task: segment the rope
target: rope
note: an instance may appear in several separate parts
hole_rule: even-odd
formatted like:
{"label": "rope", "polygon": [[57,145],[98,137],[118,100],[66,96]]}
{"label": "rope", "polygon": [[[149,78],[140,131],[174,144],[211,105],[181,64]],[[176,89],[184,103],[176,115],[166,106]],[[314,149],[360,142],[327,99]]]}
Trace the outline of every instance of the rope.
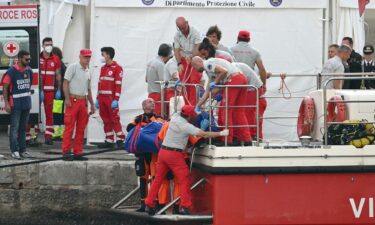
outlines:
{"label": "rope", "polygon": [[[41,163],[60,160],[66,159],[71,157],[69,156],[65,156],[63,157],[58,157],[50,159],[44,159],[32,161],[24,162],[20,163],[8,164],[4,165],[0,165],[0,169],[5,168],[28,165]],[[87,153],[82,154],[82,156],[94,155],[108,152],[112,152],[116,151],[123,150],[122,148],[113,148],[109,149],[106,149],[93,152]]]}
{"label": "rope", "polygon": [[[288,99],[287,100],[292,98],[292,96],[291,92],[287,86],[285,81],[286,77],[286,74],[282,74],[284,73],[280,74],[281,81],[280,84],[279,93],[281,93],[284,99]],[[285,96],[284,89],[288,92],[286,93],[290,96]]]}

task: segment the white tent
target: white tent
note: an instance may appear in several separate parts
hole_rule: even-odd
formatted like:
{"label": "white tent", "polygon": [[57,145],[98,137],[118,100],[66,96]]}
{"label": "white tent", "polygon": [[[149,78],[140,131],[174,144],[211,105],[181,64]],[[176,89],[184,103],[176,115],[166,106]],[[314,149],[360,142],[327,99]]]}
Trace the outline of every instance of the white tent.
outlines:
{"label": "white tent", "polygon": [[[90,0],[40,0],[41,8],[41,37],[52,36],[58,46],[63,47],[66,63],[76,62],[79,49],[83,47],[90,47],[94,53],[92,60],[93,87],[95,91],[98,78],[100,47],[105,46],[113,46],[116,50],[116,60],[124,67],[125,75],[120,105],[122,122],[125,126],[140,109],[140,102],[146,97],[145,70],[147,61],[156,55],[160,42],[172,43],[176,27],[174,21],[177,16],[184,16],[204,35],[209,26],[217,24],[223,32],[222,44],[231,46],[235,43],[237,32],[241,29],[251,30],[251,44],[260,51],[267,70],[276,74],[267,84],[268,96],[281,96],[278,92],[280,80],[276,75],[281,72],[297,74],[319,73],[326,58],[327,46],[332,43],[340,43],[343,36],[352,36],[355,42],[354,47],[359,53],[365,41],[363,22],[358,13],[358,1],[350,0],[318,0],[314,1],[302,0],[274,1],[257,0],[249,1],[238,1],[216,0],[212,1],[194,0]],[[275,139],[296,140],[296,118],[289,119],[266,119],[264,126],[266,139]],[[288,100],[277,98],[270,98],[265,117],[297,116],[298,107],[301,99]],[[289,77],[285,80],[293,96],[303,96],[317,87],[314,78]],[[101,122],[97,115],[90,119],[88,141],[102,141],[104,135],[101,128]],[[375,3],[371,2],[366,8],[374,8]]]}
{"label": "white tent", "polygon": [[[240,29],[250,30],[252,38],[251,44],[261,52],[265,66],[269,71],[295,73],[299,74],[320,72],[322,63],[323,39],[323,12],[326,8],[326,1],[304,1],[298,0],[283,1],[280,6],[272,6],[269,1],[252,1],[254,6],[217,6],[207,5],[205,1],[155,1],[153,5],[147,6],[140,1],[96,0],[92,2],[91,33],[91,47],[94,52],[93,61],[94,82],[98,79],[100,47],[110,45],[118,51],[116,58],[125,68],[124,90],[120,105],[122,110],[139,109],[140,103],[146,96],[145,71],[147,61],[156,56],[157,50],[160,43],[172,43],[176,31],[175,18],[182,15],[188,19],[190,24],[194,26],[204,35],[209,26],[217,24],[223,32],[222,44],[231,46],[235,43],[237,34]],[[266,138],[276,138],[295,139],[295,129],[296,119],[288,120],[267,120],[265,124],[265,132]],[[295,115],[300,99],[289,100],[271,99],[265,116]],[[310,79],[287,79],[289,87],[294,93],[315,89],[314,78]],[[276,95],[279,79],[271,79],[268,85],[269,95]],[[168,6],[168,2],[186,2],[180,6]],[[217,5],[225,4],[229,1],[216,1]],[[189,2],[195,6],[188,6]]]}

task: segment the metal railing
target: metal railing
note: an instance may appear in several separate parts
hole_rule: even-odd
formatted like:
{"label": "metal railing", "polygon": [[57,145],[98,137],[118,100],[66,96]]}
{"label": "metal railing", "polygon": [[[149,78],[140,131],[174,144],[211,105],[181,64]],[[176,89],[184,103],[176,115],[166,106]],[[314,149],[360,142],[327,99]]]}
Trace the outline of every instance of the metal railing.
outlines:
{"label": "metal railing", "polygon": [[[336,80],[343,80],[341,81],[350,80],[375,80],[375,77],[362,77],[362,78],[347,76],[345,77],[341,75],[348,75],[346,74],[333,74],[336,76],[338,75],[342,77],[335,77],[327,79],[323,85],[323,102],[324,110],[323,108],[324,126],[324,147],[328,147],[328,124],[351,124],[350,122],[328,122],[327,113],[327,109],[326,111],[329,102],[353,103],[375,103],[375,100],[371,101],[366,100],[362,101],[363,100],[355,101],[351,100],[331,101],[332,100],[327,101],[327,85],[332,82]],[[375,121],[368,121],[366,122],[356,122],[352,124],[372,124],[375,123]],[[368,74],[375,75],[375,73],[355,73],[354,76],[363,76],[363,74]]]}
{"label": "metal railing", "polygon": [[[253,144],[258,145],[259,141],[259,90],[256,86],[252,85],[217,85],[214,87],[220,88],[224,88],[225,92],[225,106],[216,106],[211,103],[213,103],[212,98],[212,90],[210,90],[209,95],[209,127],[211,132],[212,130],[212,125],[213,127],[212,120],[213,110],[216,108],[225,108],[225,118],[224,127],[223,125],[219,125],[216,127],[228,129],[229,128],[237,128],[244,127],[248,128],[255,127],[256,129],[256,142]],[[256,90],[256,104],[254,105],[232,106],[228,106],[228,89],[230,88],[245,88],[248,90],[249,88],[254,89],[255,92]],[[234,125],[228,126],[228,109],[231,108],[256,108],[256,124],[254,125]],[[225,138],[225,145],[226,147],[228,143],[227,136]],[[209,142],[210,146],[212,144],[212,140],[210,137]]]}
{"label": "metal railing", "polygon": [[[180,83],[173,87],[167,88],[168,84],[171,84],[171,81],[155,81],[155,83],[159,84],[161,89],[161,93],[160,91],[161,96],[160,101],[156,101],[155,103],[159,103],[161,106],[161,115],[164,120],[169,113],[170,112],[164,112],[166,108],[167,107],[165,106],[170,104],[170,100],[166,101],[165,98],[165,94],[167,89],[173,89],[174,91],[174,95],[175,99],[174,104],[174,111],[176,114],[177,110],[177,106],[178,102],[176,97],[182,95],[184,91],[183,88],[186,87],[194,87],[196,92],[196,102],[200,101],[199,100],[199,89],[204,87],[202,85],[198,84],[186,84]],[[178,91],[178,87],[182,87],[182,89]],[[176,82],[172,80],[173,84]]]}

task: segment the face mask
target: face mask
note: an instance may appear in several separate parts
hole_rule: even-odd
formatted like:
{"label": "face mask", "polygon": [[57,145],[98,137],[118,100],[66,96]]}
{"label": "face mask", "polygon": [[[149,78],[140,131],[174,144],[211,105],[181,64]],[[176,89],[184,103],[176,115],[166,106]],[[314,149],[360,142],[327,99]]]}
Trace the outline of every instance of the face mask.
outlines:
{"label": "face mask", "polygon": [[52,46],[47,46],[43,49],[48,53],[51,53],[53,48]]}
{"label": "face mask", "polygon": [[104,57],[102,55],[100,58],[100,62],[103,63],[107,62],[106,61]]}

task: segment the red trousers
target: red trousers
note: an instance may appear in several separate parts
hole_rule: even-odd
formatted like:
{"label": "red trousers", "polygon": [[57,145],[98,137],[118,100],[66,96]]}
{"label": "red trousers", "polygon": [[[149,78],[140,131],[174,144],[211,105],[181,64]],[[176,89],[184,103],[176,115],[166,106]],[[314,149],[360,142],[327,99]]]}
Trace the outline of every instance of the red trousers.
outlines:
{"label": "red trousers", "polygon": [[154,201],[159,191],[161,185],[169,170],[172,170],[173,173],[178,182],[181,186],[181,206],[186,208],[190,207],[191,203],[190,186],[190,179],[189,170],[184,157],[184,153],[180,152],[164,150],[162,147],[159,152],[158,159],[156,167],[156,172],[155,179],[152,184],[150,191],[145,201],[146,205],[151,207],[155,207]]}
{"label": "red trousers", "polygon": [[54,95],[54,91],[44,91],[44,106],[46,119],[46,123],[45,138],[52,138],[52,136],[54,133],[54,129],[53,124],[54,126],[53,117],[53,107]]}
{"label": "red trousers", "polygon": [[70,107],[65,107],[65,111],[64,124],[65,122],[64,136],[62,144],[62,148],[63,152],[71,151],[72,139],[73,133],[75,128],[74,147],[74,154],[82,154],[83,150],[83,144],[84,132],[88,122],[89,117],[87,105],[87,99],[77,99],[71,98],[71,102],[72,106]]}
{"label": "red trousers", "polygon": [[[261,97],[264,93],[264,89],[262,86],[259,90],[259,94],[258,98],[259,104],[259,139],[263,139],[262,127],[263,121],[263,117],[265,110],[267,106],[267,102],[265,98],[261,98]],[[256,125],[256,108],[247,108],[246,111],[247,118],[249,125]],[[248,91],[247,100],[247,105],[256,105],[256,91]],[[249,128],[252,137],[254,137],[257,135],[256,128]]]}
{"label": "red trousers", "polygon": [[[247,118],[245,114],[245,108],[232,108],[228,107],[228,124],[229,134],[227,139],[229,143],[233,142],[233,137],[238,135],[239,141],[244,141],[246,142],[251,141],[251,136],[249,130],[249,128],[245,127],[232,128],[229,126],[238,125],[248,125]],[[247,99],[247,92],[248,92],[246,88],[232,88],[228,87],[228,106],[245,106]],[[242,74],[238,74],[228,79],[226,85],[246,85],[247,81],[246,77]],[[220,125],[225,125],[225,108],[220,108],[218,121]],[[221,106],[226,106],[225,99],[226,99],[225,95],[225,91],[224,89],[223,99],[221,102]]]}
{"label": "red trousers", "polygon": [[[180,75],[180,80],[182,80],[184,84],[200,84],[201,79],[203,74],[199,72],[192,67],[191,63],[190,62],[189,64],[185,58],[181,58],[181,62],[184,68],[184,69]],[[193,86],[187,86],[182,90],[182,94],[184,98],[185,104],[195,106],[197,103],[197,92],[195,87]]]}
{"label": "red trousers", "polygon": [[155,102],[155,108],[154,112],[157,116],[161,116],[161,94],[159,93],[153,92],[155,93],[149,93],[148,98],[152,98]]}
{"label": "red trousers", "polygon": [[113,109],[112,109],[111,105],[113,100],[111,96],[105,95],[100,95],[98,96],[99,106],[99,113],[101,118],[102,118],[104,125],[104,130],[106,137],[106,141],[110,143],[114,143],[114,136],[116,133],[117,139],[118,140],[122,141],[126,138],[122,130],[122,126],[120,120],[119,112],[119,108]]}

